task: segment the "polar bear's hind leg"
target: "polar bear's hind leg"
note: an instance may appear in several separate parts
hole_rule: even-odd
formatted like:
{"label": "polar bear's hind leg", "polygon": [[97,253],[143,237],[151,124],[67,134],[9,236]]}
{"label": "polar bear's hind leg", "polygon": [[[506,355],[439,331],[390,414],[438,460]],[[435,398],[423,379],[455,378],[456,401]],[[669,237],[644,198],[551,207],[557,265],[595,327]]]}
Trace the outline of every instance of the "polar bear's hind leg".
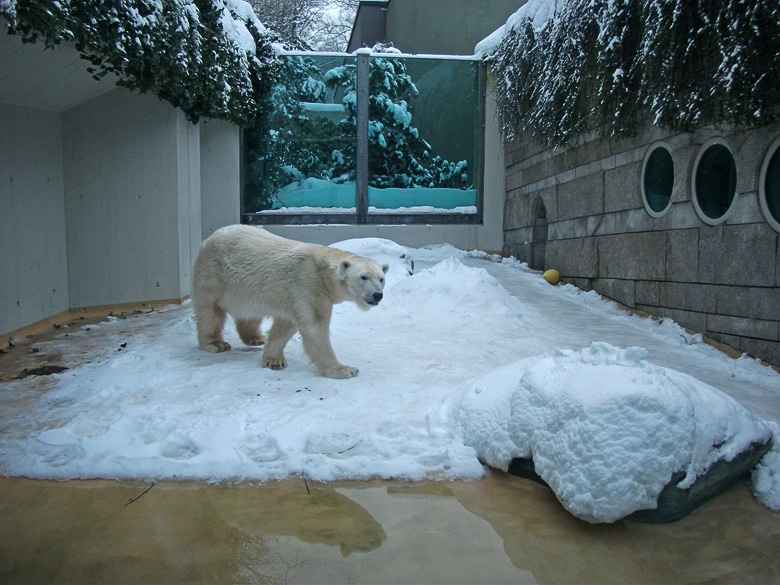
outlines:
{"label": "polar bear's hind leg", "polygon": [[297,326],[293,321],[279,317],[275,317],[272,326],[268,333],[268,339],[263,353],[262,362],[263,366],[275,370],[280,370],[288,366],[286,360],[284,353],[285,346],[297,331]]}
{"label": "polar bear's hind leg", "polygon": [[230,344],[225,341],[222,336],[222,332],[226,318],[226,312],[216,302],[207,306],[195,306],[195,313],[198,336],[198,343],[201,349],[214,353],[224,352],[231,349]]}
{"label": "polar bear's hind leg", "polygon": [[243,343],[248,346],[261,346],[264,342],[264,338],[260,328],[262,320],[261,318],[251,318],[247,319],[236,319],[236,330]]}

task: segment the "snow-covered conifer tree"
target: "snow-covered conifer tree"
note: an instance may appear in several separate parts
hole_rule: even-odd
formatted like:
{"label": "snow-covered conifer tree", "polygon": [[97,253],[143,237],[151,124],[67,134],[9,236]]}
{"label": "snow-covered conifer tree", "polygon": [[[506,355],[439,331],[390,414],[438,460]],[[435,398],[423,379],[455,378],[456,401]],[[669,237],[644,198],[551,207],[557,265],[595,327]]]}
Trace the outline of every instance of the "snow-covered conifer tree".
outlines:
{"label": "snow-covered conifer tree", "polygon": [[[468,188],[469,183],[465,161],[453,163],[432,155],[430,144],[421,137],[418,130],[412,123],[412,101],[419,93],[406,68],[403,59],[393,58],[391,51],[387,57],[371,57],[369,71],[369,185],[376,187],[437,187]],[[340,124],[340,132],[345,139],[343,148],[333,153],[332,178],[343,180],[355,180],[356,157],[354,138],[357,124],[356,83],[356,67],[344,66],[332,70],[326,74],[325,81],[332,85],[342,85],[345,93],[343,101],[347,116]]]}
{"label": "snow-covered conifer tree", "polygon": [[250,165],[247,175],[247,192],[254,194],[249,206],[256,209],[268,207],[275,193],[283,186],[309,177],[330,178],[331,154],[334,149],[343,148],[342,142],[335,124],[326,118],[314,115],[307,109],[307,105],[322,103],[326,100],[327,89],[320,70],[311,58],[287,55],[282,61],[280,73],[271,95],[267,118],[251,132],[245,133],[245,147],[250,154],[247,158]]}

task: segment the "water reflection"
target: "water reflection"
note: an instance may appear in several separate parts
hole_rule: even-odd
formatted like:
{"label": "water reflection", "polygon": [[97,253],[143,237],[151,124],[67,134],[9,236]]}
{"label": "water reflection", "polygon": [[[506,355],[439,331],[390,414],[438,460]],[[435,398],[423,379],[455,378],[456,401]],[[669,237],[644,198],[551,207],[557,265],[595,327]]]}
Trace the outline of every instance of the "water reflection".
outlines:
{"label": "water reflection", "polygon": [[382,527],[367,511],[350,499],[327,485],[299,485],[286,483],[256,488],[243,486],[215,492],[212,498],[217,512],[226,523],[249,535],[265,535],[293,537],[305,543],[325,545],[338,548],[344,558],[355,552],[368,552],[380,547],[387,537]]}
{"label": "water reflection", "polygon": [[478,482],[423,482],[379,481],[305,485],[300,479],[262,485],[218,486],[188,483],[149,485],[108,482],[48,482],[0,478],[0,583],[14,583],[476,583],[687,583],[780,582],[780,515],[757,504],[746,485],[738,485],[677,523],[650,525],[625,521],[610,525],[590,525],[568,514],[546,487],[516,477],[495,473]]}
{"label": "water reflection", "polygon": [[534,482],[497,473],[490,480],[479,484],[453,483],[455,495],[464,508],[488,521],[502,539],[508,556],[516,566],[532,572],[539,583],[732,583],[737,582],[780,583],[780,514],[771,512],[757,503],[746,484],[736,486],[683,519],[671,524],[653,525],[624,521],[609,525],[591,525],[568,514],[556,500],[551,490]]}

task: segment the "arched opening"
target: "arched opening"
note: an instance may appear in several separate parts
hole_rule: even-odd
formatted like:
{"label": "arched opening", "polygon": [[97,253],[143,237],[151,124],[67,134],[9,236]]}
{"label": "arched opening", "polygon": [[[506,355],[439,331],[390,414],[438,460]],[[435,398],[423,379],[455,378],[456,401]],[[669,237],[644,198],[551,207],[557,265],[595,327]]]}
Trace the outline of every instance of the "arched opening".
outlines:
{"label": "arched opening", "polygon": [[539,197],[536,201],[533,208],[533,235],[531,244],[530,267],[534,269],[543,270],[545,266],[545,259],[546,245],[548,237],[548,226],[546,210],[543,200]]}

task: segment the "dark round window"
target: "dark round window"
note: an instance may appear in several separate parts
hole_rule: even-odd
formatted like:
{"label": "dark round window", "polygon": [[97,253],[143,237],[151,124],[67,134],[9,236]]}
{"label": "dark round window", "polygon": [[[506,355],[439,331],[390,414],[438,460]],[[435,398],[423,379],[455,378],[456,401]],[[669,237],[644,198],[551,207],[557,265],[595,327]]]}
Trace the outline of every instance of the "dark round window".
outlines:
{"label": "dark round window", "polygon": [[643,191],[647,209],[652,215],[661,214],[669,207],[674,183],[674,165],[671,153],[666,146],[658,146],[651,149],[649,155],[645,161],[643,172]]}
{"label": "dark round window", "polygon": [[735,196],[737,175],[735,161],[728,147],[723,144],[716,142],[703,150],[696,166],[694,185],[694,196],[698,211],[705,222],[712,223],[723,218],[731,206]]}
{"label": "dark round window", "polygon": [[762,209],[767,220],[775,230],[780,231],[780,140],[777,140],[763,164],[760,181],[761,181],[759,189],[761,205]]}

